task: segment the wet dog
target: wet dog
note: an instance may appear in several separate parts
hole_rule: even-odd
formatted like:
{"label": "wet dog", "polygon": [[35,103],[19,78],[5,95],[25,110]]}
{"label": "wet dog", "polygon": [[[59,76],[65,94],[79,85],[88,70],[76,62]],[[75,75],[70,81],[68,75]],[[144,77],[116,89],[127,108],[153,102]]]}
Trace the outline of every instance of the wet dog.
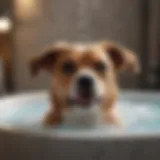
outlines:
{"label": "wet dog", "polygon": [[[137,73],[139,72],[139,63],[137,58],[135,54],[131,51],[120,45],[107,41],[94,43],[86,44],[64,42],[60,42],[51,46],[47,49],[43,51],[42,55],[39,56],[33,59],[30,64],[32,74],[35,75],[39,73],[39,71],[43,69],[47,71],[51,74],[51,82],[50,91],[51,105],[48,112],[44,118],[44,123],[51,125],[59,124],[65,120],[65,115],[74,114],[75,109],[83,110],[83,114],[91,111],[94,115],[98,115],[101,120],[108,123],[117,125],[121,125],[121,120],[118,113],[116,112],[116,108],[115,104],[117,100],[118,92],[117,74],[121,71],[129,71]],[[93,121],[92,117],[90,121]]]}

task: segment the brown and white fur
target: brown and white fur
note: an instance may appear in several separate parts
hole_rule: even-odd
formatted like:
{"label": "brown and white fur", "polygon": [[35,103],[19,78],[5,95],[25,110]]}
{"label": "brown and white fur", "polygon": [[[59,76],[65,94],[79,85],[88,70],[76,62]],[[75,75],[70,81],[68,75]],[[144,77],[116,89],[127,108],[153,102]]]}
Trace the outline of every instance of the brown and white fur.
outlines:
{"label": "brown and white fur", "polygon": [[[114,43],[107,41],[103,41],[105,42],[100,42],[88,44],[80,44],[65,42],[58,43],[52,46],[47,49],[38,57],[32,60],[31,65],[31,70],[33,75],[35,75],[42,69],[47,70],[51,75],[51,90],[50,95],[51,101],[51,105],[48,112],[44,118],[44,123],[48,125],[52,125],[59,124],[65,119],[65,114],[70,113],[76,108],[83,108],[84,113],[93,108],[93,106],[101,112],[101,117],[103,121],[112,124],[121,125],[121,120],[118,113],[116,112],[116,108],[115,104],[117,99],[118,94],[118,90],[117,75],[119,71],[128,71],[139,72],[139,64],[136,56],[129,50],[121,46]],[[84,86],[84,96],[80,94],[77,86],[78,82],[81,77],[89,77],[92,81],[92,96],[85,95],[85,91],[89,93]],[[73,102],[69,104],[69,98]],[[82,86],[83,89],[83,83]]]}

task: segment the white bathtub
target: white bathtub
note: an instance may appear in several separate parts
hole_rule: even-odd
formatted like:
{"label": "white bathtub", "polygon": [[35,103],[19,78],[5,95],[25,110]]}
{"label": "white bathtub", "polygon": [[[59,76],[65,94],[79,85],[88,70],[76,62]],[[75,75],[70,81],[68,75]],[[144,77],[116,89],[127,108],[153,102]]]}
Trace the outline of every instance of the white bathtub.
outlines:
{"label": "white bathtub", "polygon": [[[51,160],[64,160],[68,159],[72,160],[99,160],[103,159],[116,160],[118,159],[123,160],[128,160],[132,159],[135,160],[143,159],[147,160],[154,159],[160,159],[160,93],[134,92],[122,92],[120,98],[118,105],[121,104],[121,112],[126,111],[122,113],[126,122],[126,129],[122,132],[111,132],[101,129],[93,129],[89,130],[85,129],[69,129],[61,127],[62,128],[45,128],[39,125],[40,119],[44,112],[38,113],[39,110],[43,110],[43,105],[47,104],[47,96],[46,92],[39,92],[37,93],[32,93],[24,94],[1,98],[0,101],[0,160],[8,160],[12,159],[19,160]],[[28,107],[30,108],[27,111],[23,112],[18,111]],[[126,105],[125,111],[122,104]],[[35,117],[30,113],[34,112]],[[37,104],[32,106],[32,102]],[[27,116],[27,119],[23,118]]]}

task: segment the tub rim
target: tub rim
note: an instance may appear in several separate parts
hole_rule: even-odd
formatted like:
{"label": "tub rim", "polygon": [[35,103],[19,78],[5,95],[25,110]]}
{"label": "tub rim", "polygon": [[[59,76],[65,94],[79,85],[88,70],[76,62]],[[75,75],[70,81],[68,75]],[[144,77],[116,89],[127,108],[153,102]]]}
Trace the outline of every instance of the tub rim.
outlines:
{"label": "tub rim", "polygon": [[[121,133],[114,133],[101,136],[89,136],[89,134],[81,136],[83,135],[79,134],[81,135],[67,134],[62,134],[64,135],[58,134],[62,131],[57,132],[52,130],[52,132],[49,131],[52,129],[43,130],[45,129],[39,130],[31,130],[29,131],[24,128],[26,127],[15,126],[4,124],[5,125],[0,124],[0,132],[8,134],[14,134],[18,135],[18,134],[31,136],[42,137],[50,138],[54,139],[73,140],[105,140],[116,140],[114,139],[118,140],[137,139],[141,139],[160,138],[160,131],[155,133],[148,133],[144,132],[138,133],[130,133],[124,134],[123,131],[121,135]],[[13,95],[9,95],[1,97],[0,100],[0,104],[3,103],[8,103],[8,99],[10,99],[9,103],[17,101],[19,101],[19,103],[22,103],[22,101],[28,100],[32,98],[33,99],[40,98],[40,97],[44,98],[44,97],[48,98],[48,92],[45,90],[41,90],[39,91],[35,91],[19,93]],[[131,90],[133,91],[127,90],[122,90],[119,98],[122,99],[141,100],[146,99],[150,99],[160,101],[160,92],[154,91],[155,92],[147,91],[139,91]],[[26,97],[27,95],[27,99]]]}

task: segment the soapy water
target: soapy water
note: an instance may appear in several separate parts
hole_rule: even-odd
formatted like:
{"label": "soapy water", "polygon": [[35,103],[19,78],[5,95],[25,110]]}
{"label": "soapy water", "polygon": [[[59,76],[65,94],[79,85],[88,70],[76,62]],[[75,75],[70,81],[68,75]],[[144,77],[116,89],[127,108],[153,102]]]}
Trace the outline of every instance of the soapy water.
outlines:
{"label": "soapy water", "polygon": [[[159,132],[160,130],[160,101],[144,101],[140,100],[136,101],[124,100],[119,100],[117,104],[118,111],[122,120],[124,124],[125,132],[129,133],[142,132]],[[11,106],[0,107],[0,126],[6,124],[14,127],[15,126],[19,126],[28,127],[33,129],[40,128],[42,129],[41,121],[49,105],[47,99],[42,99],[38,101],[37,100],[29,101],[21,104],[21,106],[17,105],[18,106],[9,105]],[[73,131],[74,128],[74,130],[78,130],[78,128],[69,127],[62,124],[61,125],[54,127],[53,128],[53,129]],[[92,129],[92,131],[102,132],[107,131],[109,127],[107,125],[103,125],[103,126]],[[84,127],[83,130],[88,130],[90,129]]]}

